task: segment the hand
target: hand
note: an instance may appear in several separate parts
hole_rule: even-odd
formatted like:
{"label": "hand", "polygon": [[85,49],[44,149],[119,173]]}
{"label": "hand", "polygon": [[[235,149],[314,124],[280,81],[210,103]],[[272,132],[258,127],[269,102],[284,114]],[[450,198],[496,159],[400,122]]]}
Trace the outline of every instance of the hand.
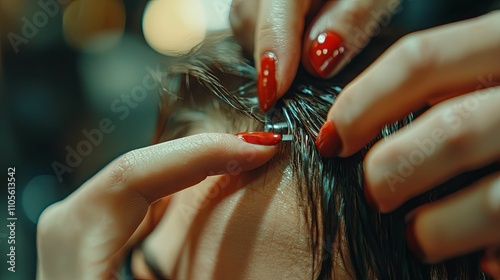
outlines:
{"label": "hand", "polygon": [[[461,173],[500,162],[500,11],[477,18],[409,35],[398,42],[344,89],[330,111],[315,143],[324,157],[351,155],[372,140],[384,125],[402,119],[411,112],[427,105],[432,107],[410,125],[383,141],[378,142],[368,153],[364,161],[367,196],[381,212],[390,212],[409,199],[427,191]],[[436,262],[484,248],[500,248],[500,170],[467,188],[444,199],[417,209],[413,214],[407,231],[410,244],[426,262]],[[484,259],[485,270],[496,271],[495,277],[500,278],[500,251],[495,260]]]}
{"label": "hand", "polygon": [[228,173],[235,175],[240,172],[256,168],[270,160],[278,149],[274,146],[253,145],[246,143],[235,136],[222,134],[201,134],[176,140],[133,151],[122,156],[107,166],[66,199],[51,206],[43,212],[38,225],[38,279],[112,279],[128,251],[154,228],[161,217],[156,217],[152,221],[151,206],[165,207],[162,198],[203,181],[207,176]]}
{"label": "hand", "polygon": [[[359,52],[367,44],[371,37],[376,35],[380,30],[380,26],[387,26],[393,14],[400,12],[399,0],[358,0],[354,1],[294,0],[234,0],[231,11],[230,18],[235,37],[249,53],[253,53],[259,75],[258,82],[259,101],[262,111],[267,112],[276,100],[284,95],[295,77],[302,56],[302,63],[309,72],[323,78],[329,78],[333,76]],[[308,25],[304,34],[306,22],[312,22]]]}

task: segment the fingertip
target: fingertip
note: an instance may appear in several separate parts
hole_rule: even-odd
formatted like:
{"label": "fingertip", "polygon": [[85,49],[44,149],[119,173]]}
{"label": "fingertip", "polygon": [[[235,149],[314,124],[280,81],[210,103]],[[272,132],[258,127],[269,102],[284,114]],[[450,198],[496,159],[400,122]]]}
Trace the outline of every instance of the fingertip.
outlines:
{"label": "fingertip", "polygon": [[409,219],[409,220],[406,225],[405,231],[405,235],[407,247],[410,253],[416,258],[420,261],[427,262],[428,262],[426,258],[425,254],[420,244],[417,234],[416,221],[416,217],[418,216],[414,216]]}
{"label": "fingertip", "polygon": [[300,61],[300,43],[282,47],[269,47],[265,48],[261,46],[257,46],[257,49],[264,49],[255,55],[255,61],[259,61],[257,68],[258,74],[258,87],[259,105],[263,112],[266,112],[270,110],[276,101],[283,97],[289,89],[297,73]]}
{"label": "fingertip", "polygon": [[278,85],[277,82],[277,68],[278,60],[276,55],[273,51],[268,51],[263,54],[260,59],[260,63],[258,78],[258,92],[259,106],[263,112],[267,113],[276,101]]}
{"label": "fingertip", "polygon": [[252,144],[264,146],[275,146],[279,143],[281,142],[282,138],[281,134],[269,132],[242,132],[235,135],[241,140],[247,143]]}
{"label": "fingertip", "polygon": [[327,120],[321,128],[315,141],[316,148],[323,157],[327,158],[331,158],[339,155],[339,153],[342,149],[342,142],[337,130],[334,120]]}
{"label": "fingertip", "polygon": [[[299,1],[277,0],[275,1],[261,1],[256,27],[255,36],[255,49],[254,58],[256,62],[260,62],[257,67],[259,78],[259,98],[261,105],[261,109],[266,112],[270,109],[276,100],[282,97],[287,92],[295,77],[300,61],[302,50],[302,38],[304,26],[304,18],[309,8],[310,1]],[[265,59],[271,53],[274,57],[274,69],[265,68],[273,63]],[[266,81],[271,83],[266,87]],[[273,69],[274,73],[269,72]]]}

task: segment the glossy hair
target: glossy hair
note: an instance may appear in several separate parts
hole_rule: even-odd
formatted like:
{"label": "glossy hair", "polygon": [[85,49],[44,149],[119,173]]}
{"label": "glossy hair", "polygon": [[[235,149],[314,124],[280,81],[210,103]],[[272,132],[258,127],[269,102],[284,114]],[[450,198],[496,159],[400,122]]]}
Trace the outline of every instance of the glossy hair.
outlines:
{"label": "glossy hair", "polygon": [[[272,121],[286,121],[294,138],[289,150],[297,185],[299,199],[306,205],[304,214],[310,228],[310,243],[312,250],[312,272],[311,279],[335,279],[333,266],[342,263],[350,276],[354,279],[464,279],[486,279],[479,267],[478,253],[433,265],[423,264],[408,252],[405,242],[405,215],[412,209],[421,204],[431,202],[456,189],[455,184],[446,184],[412,200],[390,214],[380,214],[369,207],[364,199],[363,166],[363,159],[372,144],[411,123],[413,115],[393,124],[385,126],[371,143],[349,158],[323,159],[314,146],[314,141],[329,109],[341,91],[341,87],[333,81],[320,81],[309,76],[301,71],[285,97],[276,103]],[[163,110],[160,110],[156,142],[162,134],[176,100],[178,92],[182,89],[189,91],[190,83],[196,81],[208,91],[233,108],[245,115],[263,123],[266,116],[257,108],[255,73],[254,67],[242,57],[240,48],[227,36],[222,35],[210,38],[201,46],[188,55],[170,60],[167,66],[168,78],[164,81]],[[232,81],[232,76],[247,80],[244,84],[238,86],[222,84],[220,77],[228,77]],[[468,183],[462,180],[462,185]]]}

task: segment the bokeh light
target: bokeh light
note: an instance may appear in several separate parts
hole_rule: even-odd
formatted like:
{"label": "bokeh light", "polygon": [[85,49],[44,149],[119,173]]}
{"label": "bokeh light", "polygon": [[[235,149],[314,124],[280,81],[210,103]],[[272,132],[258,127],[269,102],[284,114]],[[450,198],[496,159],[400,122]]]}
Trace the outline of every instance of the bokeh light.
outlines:
{"label": "bokeh light", "polygon": [[26,0],[0,0],[0,34],[6,34],[10,31],[14,29],[16,22],[26,11],[27,6]]}
{"label": "bokeh light", "polygon": [[63,18],[63,30],[65,38],[68,44],[78,49],[91,50],[107,48],[116,44],[124,33],[126,19],[125,8],[122,0],[75,0],[66,7]]}
{"label": "bokeh light", "polygon": [[58,190],[59,182],[55,176],[45,175],[39,175],[41,176],[34,177],[26,186],[22,195],[22,202],[23,208],[26,214],[30,221],[36,224],[41,214],[45,208],[57,200],[61,197],[61,195]]}
{"label": "bokeh light", "polygon": [[181,55],[187,53],[195,46],[202,42],[205,38],[207,30],[206,19],[206,10],[200,0],[155,0],[149,2],[145,9],[143,20],[143,30],[145,38],[151,47],[160,53],[168,55]]}

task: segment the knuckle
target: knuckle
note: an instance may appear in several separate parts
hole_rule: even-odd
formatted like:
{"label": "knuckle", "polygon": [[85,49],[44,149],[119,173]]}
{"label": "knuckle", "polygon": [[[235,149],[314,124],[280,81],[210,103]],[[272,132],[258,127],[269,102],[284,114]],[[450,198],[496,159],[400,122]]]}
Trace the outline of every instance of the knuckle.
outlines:
{"label": "knuckle", "polygon": [[194,144],[200,146],[204,147],[199,147],[199,151],[200,150],[210,151],[211,154],[215,154],[223,156],[227,154],[231,150],[234,145],[234,142],[224,135],[218,134],[204,133],[206,134],[200,134],[199,144]]}
{"label": "knuckle", "polygon": [[344,12],[345,18],[349,23],[359,25],[364,22],[368,19],[370,15],[370,11],[371,11],[375,8],[375,4],[373,0],[365,0],[363,1],[356,1],[355,0],[354,5],[352,5],[350,9],[348,9]]}
{"label": "knuckle", "polygon": [[[466,160],[459,160],[464,158],[467,154],[470,149],[474,144],[475,134],[474,130],[468,125],[464,125],[461,127],[457,127],[443,126],[446,135],[447,135],[446,139],[444,143],[444,147],[445,155],[458,164],[466,164]],[[452,110],[449,114],[455,118],[460,118],[460,113]]]}
{"label": "knuckle", "polygon": [[130,180],[132,174],[137,167],[138,151],[134,150],[126,153],[120,157],[112,163],[109,177],[111,186],[124,185]]}
{"label": "knuckle", "polygon": [[343,21],[344,23],[349,25],[358,26],[362,25],[362,23],[366,22],[371,12],[374,8],[374,0],[366,0],[364,1],[354,1],[352,5],[342,13]]}
{"label": "knuckle", "polygon": [[278,38],[280,37],[278,29],[281,27],[280,24],[276,25],[275,26],[273,22],[270,22],[266,21],[266,22],[258,26],[256,32],[256,40],[257,42],[268,41],[272,41],[275,39],[273,38]]}
{"label": "knuckle", "polygon": [[409,74],[415,74],[424,73],[433,68],[436,61],[432,45],[432,39],[426,32],[418,32],[407,35],[398,41],[396,45],[395,54],[397,57],[397,61],[404,61]]}
{"label": "knuckle", "polygon": [[193,155],[197,155],[201,157],[208,157],[212,158],[215,154],[218,159],[226,158],[230,151],[234,150],[235,141],[231,141],[231,138],[226,135],[214,133],[201,133],[191,137],[188,141],[179,142],[175,149],[175,150],[188,156]]}

